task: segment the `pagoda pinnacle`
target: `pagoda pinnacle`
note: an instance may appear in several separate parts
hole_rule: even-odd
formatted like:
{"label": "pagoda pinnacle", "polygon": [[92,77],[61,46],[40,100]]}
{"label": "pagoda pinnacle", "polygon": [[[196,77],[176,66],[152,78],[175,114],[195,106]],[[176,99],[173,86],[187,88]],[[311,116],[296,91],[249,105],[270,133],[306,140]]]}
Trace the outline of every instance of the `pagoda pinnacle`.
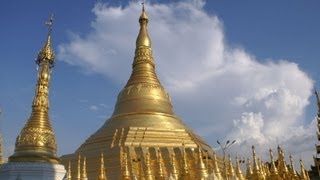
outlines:
{"label": "pagoda pinnacle", "polygon": [[50,123],[49,114],[48,112],[49,108],[49,101],[48,97],[49,93],[50,76],[51,70],[54,65],[54,53],[51,47],[51,42],[50,38],[52,29],[53,18],[52,15],[47,24],[49,28],[48,36],[44,46],[37,56],[36,63],[39,68],[38,75],[38,79],[36,87],[35,95],[33,101],[32,108],[32,112],[30,117],[25,125],[16,139],[15,150],[14,154],[9,158],[9,162],[47,162],[57,164],[59,160],[56,154],[56,142],[54,133]]}
{"label": "pagoda pinnacle", "polygon": [[140,15],[139,21],[140,25],[140,29],[138,37],[136,41],[136,46],[137,48],[141,46],[151,47],[151,41],[147,31],[148,17],[143,4],[141,16]]}

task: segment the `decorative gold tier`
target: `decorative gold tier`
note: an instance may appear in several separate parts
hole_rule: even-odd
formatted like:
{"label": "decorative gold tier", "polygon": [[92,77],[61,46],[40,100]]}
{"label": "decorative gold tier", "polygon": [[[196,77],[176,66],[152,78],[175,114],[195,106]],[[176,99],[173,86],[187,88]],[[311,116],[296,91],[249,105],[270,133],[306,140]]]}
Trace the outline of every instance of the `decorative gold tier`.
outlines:
{"label": "decorative gold tier", "polygon": [[38,55],[36,62],[39,68],[38,76],[38,80],[34,100],[33,98],[32,112],[30,117],[21,131],[16,140],[15,149],[14,153],[9,159],[10,162],[43,162],[58,163],[59,160],[56,154],[56,145],[55,136],[50,123],[49,114],[49,98],[48,100],[51,68],[54,66],[54,53],[51,47],[51,42],[50,38],[51,34],[53,17],[51,17],[49,22],[46,23],[49,25],[49,31],[46,43]]}
{"label": "decorative gold tier", "polygon": [[[181,172],[181,170],[184,148],[186,151],[186,161],[191,180],[195,178],[198,171],[198,165],[197,146],[211,158],[207,160],[207,168],[211,174],[212,166],[213,149],[200,138],[196,135],[175,115],[169,96],[161,84],[156,74],[154,60],[152,55],[151,42],[147,30],[148,17],[143,7],[142,13],[139,19],[140,29],[136,44],[135,56],[132,67],[132,73],[126,85],[119,93],[113,114],[105,123],[101,128],[85,141],[73,154],[62,156],[62,163],[66,165],[71,161],[72,177],[76,177],[77,167],[77,158],[79,154],[83,157],[87,157],[87,173],[89,179],[98,179],[100,172],[100,154],[104,153],[104,162],[106,170],[107,179],[117,179],[127,173],[123,173],[123,164],[121,151],[125,150],[128,157],[128,162],[125,169],[128,169],[132,177],[136,176],[138,179],[159,178],[167,177],[172,173],[176,177],[176,171]],[[175,169],[172,166],[172,155],[177,160]],[[159,168],[159,164],[163,164],[161,172],[156,172]],[[156,163],[161,156],[161,163]],[[201,168],[205,168],[202,163]],[[150,164],[146,163],[150,160]]]}

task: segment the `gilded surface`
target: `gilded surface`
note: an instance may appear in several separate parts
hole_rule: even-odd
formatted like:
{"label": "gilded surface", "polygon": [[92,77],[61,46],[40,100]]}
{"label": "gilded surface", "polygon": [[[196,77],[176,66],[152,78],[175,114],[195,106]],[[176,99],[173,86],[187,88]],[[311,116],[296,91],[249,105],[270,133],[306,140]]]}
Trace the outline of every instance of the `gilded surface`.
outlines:
{"label": "gilded surface", "polygon": [[[200,138],[191,131],[175,114],[168,94],[161,84],[156,74],[154,59],[152,55],[151,42],[147,30],[148,18],[144,9],[139,19],[140,27],[139,34],[137,38],[135,54],[132,66],[132,73],[125,87],[120,92],[112,116],[107,120],[103,126],[92,135],[78,148],[74,154],[66,155],[61,158],[64,165],[70,161],[76,163],[78,153],[87,157],[87,173],[89,179],[97,179],[100,173],[99,160],[99,154],[102,152],[105,156],[105,169],[107,179],[116,179],[126,176],[130,174],[132,179],[162,179],[169,176],[176,177],[181,174],[183,168],[189,172],[183,176],[188,179],[193,179],[197,177],[198,167],[198,161],[202,162],[201,167],[205,177],[206,176],[213,171],[213,150]],[[197,146],[207,153],[206,158],[207,165],[198,158]],[[76,177],[76,165],[72,166],[73,177]],[[172,164],[172,155],[177,159],[173,168]],[[123,149],[127,155],[124,160]],[[185,158],[185,163],[180,160]],[[127,159],[128,163],[124,163]]]}
{"label": "gilded surface", "polygon": [[48,100],[51,68],[54,66],[54,53],[51,47],[51,43],[50,36],[52,28],[52,23],[53,19],[51,17],[47,24],[49,27],[49,31],[46,43],[42,49],[39,53],[37,58],[36,63],[39,69],[38,74],[38,79],[36,87],[35,94],[32,105],[32,112],[30,117],[17,138],[16,141],[14,154],[8,160],[14,162],[33,161],[38,162],[43,162],[58,163],[58,159],[56,155],[56,145],[55,136],[50,123],[48,111],[49,107],[49,98]]}

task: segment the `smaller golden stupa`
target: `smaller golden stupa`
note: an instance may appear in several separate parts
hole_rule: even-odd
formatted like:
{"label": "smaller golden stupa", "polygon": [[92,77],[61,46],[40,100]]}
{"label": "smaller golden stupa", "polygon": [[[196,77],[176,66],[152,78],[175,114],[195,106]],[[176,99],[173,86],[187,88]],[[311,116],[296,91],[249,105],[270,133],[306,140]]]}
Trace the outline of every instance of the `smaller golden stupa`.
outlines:
{"label": "smaller golden stupa", "polygon": [[55,164],[58,164],[59,160],[56,153],[57,146],[54,133],[50,123],[49,114],[49,98],[48,100],[49,90],[50,76],[51,70],[54,66],[54,59],[55,55],[51,46],[51,35],[53,18],[51,17],[47,24],[49,26],[49,30],[46,42],[44,46],[41,51],[40,51],[36,60],[36,63],[39,69],[38,74],[38,78],[35,95],[33,100],[31,116],[30,117],[16,139],[15,150],[13,155],[9,157],[9,162],[47,162]]}

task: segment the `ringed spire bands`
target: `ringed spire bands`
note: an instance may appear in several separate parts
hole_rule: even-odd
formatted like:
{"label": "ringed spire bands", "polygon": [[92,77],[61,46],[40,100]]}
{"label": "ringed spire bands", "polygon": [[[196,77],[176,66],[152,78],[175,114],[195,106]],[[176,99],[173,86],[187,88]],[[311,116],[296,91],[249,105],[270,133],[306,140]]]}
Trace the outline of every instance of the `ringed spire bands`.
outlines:
{"label": "ringed spire bands", "polygon": [[47,24],[49,28],[47,39],[44,46],[40,51],[36,60],[36,63],[38,67],[38,79],[35,94],[32,105],[32,111],[30,117],[16,139],[15,150],[13,155],[9,159],[10,162],[47,162],[57,164],[59,160],[56,154],[56,142],[54,133],[50,123],[49,114],[49,87],[51,70],[54,65],[54,52],[51,46],[51,34],[53,19],[52,15]]}

